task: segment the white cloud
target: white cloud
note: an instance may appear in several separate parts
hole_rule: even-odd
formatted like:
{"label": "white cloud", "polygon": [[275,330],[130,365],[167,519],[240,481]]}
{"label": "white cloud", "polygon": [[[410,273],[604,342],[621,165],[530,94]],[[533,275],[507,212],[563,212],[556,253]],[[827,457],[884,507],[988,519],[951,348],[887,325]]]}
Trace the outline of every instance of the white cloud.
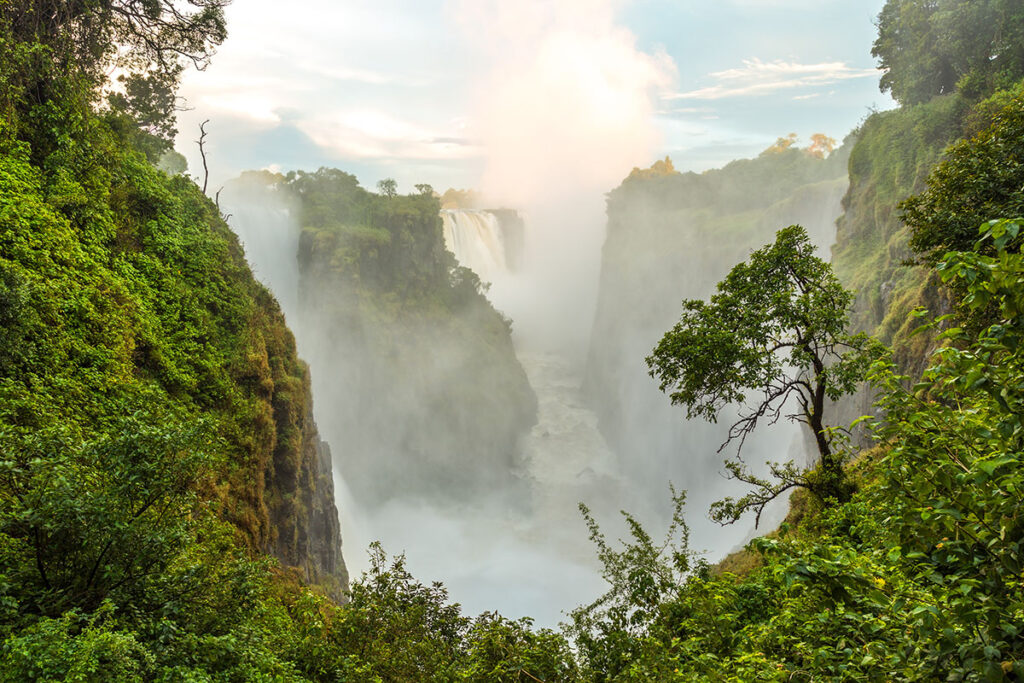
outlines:
{"label": "white cloud", "polygon": [[335,63],[321,64],[314,61],[306,60],[295,64],[296,68],[302,70],[310,75],[321,77],[340,84],[346,82],[385,86],[403,86],[422,87],[431,85],[435,79],[419,77],[408,77],[398,73],[388,73],[371,69],[353,67]]}
{"label": "white cloud", "polygon": [[754,58],[743,61],[743,67],[710,73],[710,77],[718,81],[715,85],[685,92],[668,95],[665,99],[674,100],[715,100],[734,97],[745,97],[769,95],[780,91],[829,85],[846,80],[878,76],[878,70],[853,68],[844,62],[825,62],[814,64],[804,64],[779,60],[767,62]]}
{"label": "white cloud", "polygon": [[396,117],[388,112],[372,109],[355,109],[307,115],[297,122],[296,126],[316,144],[343,158],[376,160],[393,159],[438,160],[471,158],[479,154],[479,150],[468,141],[457,135],[458,131],[438,130]]}
{"label": "white cloud", "polygon": [[[236,174],[240,164],[263,164],[308,154],[311,166],[327,161],[348,169],[409,162],[398,176],[420,177],[426,161],[453,166],[455,160],[472,159],[480,150],[464,141],[468,134],[457,118],[466,116],[466,73],[472,65],[462,56],[462,43],[454,39],[440,0],[302,0],[283,12],[281,3],[273,0],[249,0],[232,4],[228,10],[229,37],[205,72],[188,72],[180,92],[192,110],[180,114],[178,147],[195,163],[194,132],[201,121],[211,119],[211,175],[220,178]],[[252,137],[247,149],[237,152],[244,142],[237,138],[243,131]]]}
{"label": "white cloud", "polygon": [[[179,147],[197,165],[194,141],[199,122],[210,118],[211,174],[226,177],[245,167],[286,159],[292,165],[329,163],[357,171],[372,186],[374,172],[436,184],[471,184],[485,164],[488,184],[508,188],[525,175],[537,190],[561,188],[561,178],[570,174],[607,189],[634,165],[647,165],[664,145],[657,119],[670,118],[711,123],[716,115],[738,127],[771,129],[765,138],[790,125],[733,105],[736,97],[774,95],[807,108],[839,107],[845,94],[861,91],[869,104],[867,81],[876,71],[849,67],[858,62],[838,37],[849,34],[852,18],[873,13],[839,0],[723,0],[694,18],[689,30],[720,37],[756,15],[759,31],[774,38],[769,42],[717,41],[694,61],[681,46],[657,32],[664,24],[656,14],[679,0],[297,0],[284,11],[277,0],[248,0],[228,6],[229,37],[205,72],[187,74],[181,93],[193,110],[181,113]],[[802,55],[782,61],[738,61],[737,46],[753,54]],[[812,16],[824,21],[813,42],[827,45],[827,51],[809,49],[805,24]],[[816,8],[823,3],[836,9],[803,14],[799,23],[783,7]],[[853,125],[860,112],[858,100],[845,108]],[[367,122],[369,114],[383,116],[380,122]],[[866,56],[867,37],[857,55]],[[690,84],[683,93],[676,81]],[[825,97],[834,88],[839,97]]]}
{"label": "white cloud", "polygon": [[656,111],[655,114],[662,116],[676,116],[699,115],[711,115],[716,113],[715,109],[711,107],[666,107]]}

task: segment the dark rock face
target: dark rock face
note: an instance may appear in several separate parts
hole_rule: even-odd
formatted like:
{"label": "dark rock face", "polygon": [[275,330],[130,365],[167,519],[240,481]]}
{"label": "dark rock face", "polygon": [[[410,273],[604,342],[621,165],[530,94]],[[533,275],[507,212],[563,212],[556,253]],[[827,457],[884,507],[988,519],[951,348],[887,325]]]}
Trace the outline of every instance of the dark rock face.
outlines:
{"label": "dark rock face", "polygon": [[236,374],[238,384],[249,392],[251,409],[240,427],[248,430],[249,438],[239,439],[248,467],[237,474],[232,487],[234,497],[248,502],[248,507],[231,502],[236,523],[248,533],[254,546],[276,557],[285,568],[297,569],[305,582],[319,584],[340,600],[347,587],[348,575],[341,553],[340,525],[335,501],[330,451],[321,439],[314,418],[309,367],[297,356],[294,338],[277,303],[263,287],[254,283],[257,310],[249,322],[248,344]]}
{"label": "dark rock face", "polygon": [[349,579],[341,551],[341,533],[334,493],[331,451],[327,443],[317,438],[316,450],[317,454],[316,496],[310,495],[312,510],[310,521],[309,544],[308,555],[312,561],[314,569],[324,575],[336,576],[346,587]]}
{"label": "dark rock face", "polygon": [[303,401],[301,413],[293,415],[284,410],[274,410],[285,435],[294,429],[302,435],[298,444],[284,440],[275,450],[273,464],[268,470],[267,494],[271,530],[268,551],[287,566],[300,568],[305,581],[323,586],[335,599],[341,599],[348,585],[348,575],[341,551],[342,542],[338,512],[335,501],[331,454],[328,444],[321,440],[313,416],[309,376],[307,371],[302,378]]}

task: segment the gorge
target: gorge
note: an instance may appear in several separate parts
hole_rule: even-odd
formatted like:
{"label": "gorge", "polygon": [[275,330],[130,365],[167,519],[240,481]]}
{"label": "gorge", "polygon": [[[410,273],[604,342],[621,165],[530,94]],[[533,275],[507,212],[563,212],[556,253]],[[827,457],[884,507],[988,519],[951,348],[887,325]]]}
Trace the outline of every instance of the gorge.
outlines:
{"label": "gorge", "polygon": [[[552,253],[528,215],[508,209],[440,209],[431,197],[369,198],[348,175],[325,171],[288,177],[249,173],[228,185],[221,198],[258,277],[279,295],[301,352],[313,369],[318,421],[336,450],[336,490],[343,491],[347,538],[382,541],[387,551],[404,554],[418,575],[443,577],[452,595],[470,610],[529,616],[553,627],[570,607],[596,597],[602,584],[577,506],[585,502],[607,528],[624,532],[618,512],[626,509],[652,528],[667,526],[671,512],[669,485],[691,492],[691,545],[713,560],[741,546],[753,529],[746,523],[724,529],[702,518],[710,503],[731,493],[733,484],[720,476],[718,448],[725,439],[724,427],[686,420],[658,392],[641,361],[676,314],[671,302],[700,295],[736,260],[771,236],[778,225],[797,223],[807,226],[823,254],[828,252],[846,183],[844,147],[825,160],[795,148],[736,163],[711,174],[633,175],[610,195],[608,231],[599,281],[545,291],[559,277],[541,266],[579,257],[572,253]],[[446,248],[457,263],[474,271],[490,304],[511,322],[510,328],[493,327],[496,313],[480,299],[439,308],[427,318],[423,301],[450,296],[451,280],[435,275],[412,292],[395,282],[409,278],[410,248],[429,255]],[[800,463],[808,460],[800,431],[779,426],[756,434],[747,454],[754,464],[784,452]],[[597,300],[592,336],[550,327],[537,309],[539,295],[568,310],[586,308],[575,292]],[[417,237],[405,237],[373,214],[389,203],[406,202],[415,212]],[[491,325],[489,347],[476,346],[481,325]],[[537,563],[558,569],[539,577],[528,568]],[[350,552],[347,561],[358,571],[363,560]],[[775,186],[753,194],[772,177]]]}
{"label": "gorge", "polygon": [[[1024,681],[1024,90],[1024,8],[1015,0],[872,0],[868,3],[804,3],[796,13],[772,3],[449,0],[231,5],[224,0],[8,1],[0,7],[0,681],[350,681],[354,683],[510,683]],[[886,103],[864,111],[877,82]]]}

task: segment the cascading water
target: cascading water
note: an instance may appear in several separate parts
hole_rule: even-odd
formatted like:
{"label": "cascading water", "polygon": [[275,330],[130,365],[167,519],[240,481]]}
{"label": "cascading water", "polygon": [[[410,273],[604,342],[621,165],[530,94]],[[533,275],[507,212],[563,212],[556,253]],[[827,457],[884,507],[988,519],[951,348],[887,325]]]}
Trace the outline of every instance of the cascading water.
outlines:
{"label": "cascading water", "polygon": [[471,269],[485,282],[491,282],[508,270],[509,261],[507,255],[506,241],[500,221],[495,214],[486,211],[458,209],[460,210],[442,210],[441,215],[443,222],[444,238],[447,248],[453,253],[460,264]]}
{"label": "cascading water", "polygon": [[[597,513],[606,527],[620,530],[617,512],[627,505],[628,488],[618,472],[616,460],[598,429],[598,418],[587,406],[581,394],[582,356],[531,338],[536,325],[523,324],[536,307],[538,286],[529,262],[521,263],[522,220],[512,211],[502,211],[500,217],[488,211],[443,210],[446,245],[462,265],[470,268],[484,281],[494,285],[487,294],[495,306],[513,319],[513,339],[518,357],[538,401],[537,423],[522,442],[522,477],[528,484],[530,503],[527,517],[504,508],[483,521],[503,539],[500,546],[488,546],[463,518],[459,538],[475,539],[478,565],[454,573],[449,569],[444,583],[468,606],[532,616],[541,624],[552,626],[559,620],[561,611],[596,598],[605,587],[577,505],[583,501]],[[522,557],[531,557],[529,566],[542,568],[524,575],[518,571]],[[512,553],[511,572],[504,556]]]}

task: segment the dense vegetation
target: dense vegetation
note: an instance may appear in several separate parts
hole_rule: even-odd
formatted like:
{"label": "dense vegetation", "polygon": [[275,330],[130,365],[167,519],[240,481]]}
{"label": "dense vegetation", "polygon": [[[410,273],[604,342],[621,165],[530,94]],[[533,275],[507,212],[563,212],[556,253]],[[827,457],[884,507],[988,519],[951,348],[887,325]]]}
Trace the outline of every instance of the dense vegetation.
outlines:
{"label": "dense vegetation", "polygon": [[[610,589],[601,599],[572,612],[564,634],[489,614],[467,619],[439,585],[423,585],[374,545],[370,572],[352,584],[346,605],[325,596],[344,581],[328,477],[310,414],[308,376],[274,299],[252,279],[239,246],[214,205],[186,176],[169,176],[153,167],[172,122],[151,117],[179,71],[160,46],[199,60],[224,35],[219,2],[201,2],[195,19],[159,2],[5,3],[0,28],[0,680],[158,681],[1011,681],[1024,679],[1024,422],[1024,264],[1020,193],[1021,90],[997,88],[1013,72],[1012,49],[979,63],[968,53],[954,94],[943,79],[906,99],[907,107],[866,120],[849,158],[851,181],[835,255],[838,276],[863,288],[854,309],[859,329],[878,331],[898,349],[870,369],[881,415],[871,420],[877,446],[849,456],[844,475],[855,486],[844,499],[795,497],[787,524],[749,546],[741,573],[707,566],[689,550],[681,493],[664,543],[629,518],[630,542],[615,548],[584,509]],[[437,316],[473,309],[492,340],[508,339],[506,325],[482,300],[479,283],[440,248],[436,199],[368,194],[348,174],[325,170],[278,179],[300,198],[305,268],[347,284],[358,295],[343,305],[378,344],[402,312]],[[761,159],[737,163],[730,172],[749,180],[731,191],[718,174],[678,176],[666,165],[630,178],[610,199],[612,221],[653,198],[674,208],[653,226],[669,235],[669,221],[683,217],[725,235],[782,215],[777,197],[820,196],[821,165],[841,162],[782,146]],[[98,99],[113,43],[143,40],[142,83],[127,91],[137,104]],[[1000,39],[1021,32],[1015,4],[889,1],[879,29],[914,9],[953,22],[964,8],[997,12]],[[715,215],[707,198],[726,198],[737,214]],[[963,74],[990,85],[967,93]],[[930,314],[908,315],[918,302],[932,303]],[[946,144],[967,134],[934,169]],[[889,88],[903,76],[893,61]]]}
{"label": "dense vegetation", "polygon": [[[185,177],[167,177],[151,163],[165,149],[172,120],[154,126],[123,98],[142,97],[139,85],[105,102],[102,85],[119,45],[143,40],[155,51],[150,62],[131,63],[171,88],[178,71],[168,54],[202,57],[223,35],[218,3],[203,3],[196,15],[180,14],[167,3],[7,3],[2,6],[0,32],[0,568],[3,680],[187,678],[190,670],[228,671],[239,666],[253,603],[269,589],[270,556],[287,572],[339,596],[346,582],[329,463],[323,460],[311,413],[308,375],[273,297],[253,280],[236,239],[207,198]],[[141,61],[148,52],[140,45],[131,58]]]}
{"label": "dense vegetation", "polygon": [[[1020,215],[1019,133],[1019,40],[996,50],[986,43],[978,60],[967,46],[917,35],[895,21],[916,11],[934,14],[931,31],[942,22],[959,22],[956,31],[970,30],[963,12],[997,13],[973,38],[1001,40],[1024,28],[1016,3],[892,2],[883,11],[876,52],[890,70],[883,82],[907,106],[869,117],[857,132],[849,160],[850,182],[834,254],[837,275],[859,295],[852,313],[856,329],[870,331],[895,346],[894,362],[879,362],[871,374],[874,388],[849,416],[874,412],[876,447],[847,454],[847,473],[858,488],[846,504],[796,495],[787,524],[714,570],[694,563],[683,543],[659,545],[639,529],[633,543],[612,559],[616,578],[599,619],[587,622],[589,637],[577,637],[584,668],[594,680],[1019,680],[1023,673],[1022,604],[1019,427],[1016,393],[1019,384],[1018,307],[1023,295],[1017,222],[988,223],[988,219]],[[944,86],[941,63],[910,55],[895,40],[914,41],[915,49],[948,53],[966,65]],[[682,206],[700,206],[701,197],[678,198]],[[964,136],[937,167],[948,144]],[[931,309],[923,316],[910,315],[918,305]]]}
{"label": "dense vegetation", "polygon": [[[1024,76],[1019,40],[1010,38],[1024,29],[1024,17],[1018,4],[996,0],[966,3],[889,0],[879,18],[879,35],[874,52],[886,69],[881,86],[891,90],[904,107],[870,115],[858,129],[849,164],[850,182],[833,249],[833,264],[843,284],[856,292],[857,300],[851,316],[855,329],[870,333],[893,348],[898,365],[910,375],[919,375],[927,364],[934,336],[911,334],[917,326],[910,312],[922,306],[938,314],[950,311],[948,294],[930,268],[914,264],[922,258],[933,266],[946,248],[971,249],[977,225],[991,217],[1020,215],[1012,203],[1014,145],[1019,145],[1010,126],[989,129],[998,117],[1013,117],[1013,102],[1020,102],[1019,79]],[[945,199],[928,189],[926,180],[951,143],[964,139],[936,173],[958,178],[959,186],[950,183]],[[866,392],[842,405],[846,422],[870,411],[873,397]],[[921,96],[904,98],[899,88],[920,89]],[[952,86],[933,86],[949,70]],[[979,150],[973,161],[965,147]],[[923,223],[934,221],[938,227],[933,231]],[[1004,143],[1007,166],[1001,167]],[[999,129],[999,138],[986,141]]]}
{"label": "dense vegetation", "polygon": [[1024,74],[1024,7],[1014,0],[888,0],[878,18],[878,37],[871,52],[879,59],[880,68],[886,70],[881,79],[881,87],[903,105],[924,104],[936,96],[959,92],[971,99],[983,97],[997,89],[1009,87]]}

